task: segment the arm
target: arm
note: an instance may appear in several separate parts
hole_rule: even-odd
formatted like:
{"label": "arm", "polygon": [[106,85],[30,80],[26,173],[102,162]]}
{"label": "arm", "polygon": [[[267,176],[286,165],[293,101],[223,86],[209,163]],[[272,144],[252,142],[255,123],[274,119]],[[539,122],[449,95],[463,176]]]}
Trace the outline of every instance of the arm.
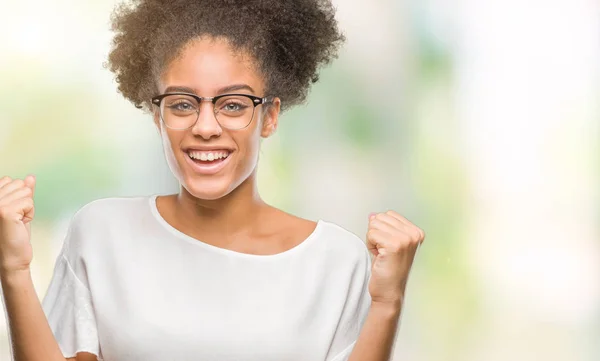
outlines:
{"label": "arm", "polygon": [[[30,265],[33,256],[30,242],[31,232],[31,222],[34,216],[33,196],[36,178],[29,176],[22,180],[13,180],[8,177],[0,177],[0,284],[4,301],[9,330],[9,341],[12,347],[13,361],[66,361],[55,338],[45,313],[35,291],[30,271]],[[79,353],[76,358],[68,359],[72,361],[97,361],[95,356],[91,357]]]}
{"label": "arm", "polygon": [[29,269],[20,271],[4,272],[0,278],[3,292],[6,309],[13,354],[15,361],[66,361],[54,337],[35,291]]}
{"label": "arm", "polygon": [[380,303],[373,302],[371,306],[368,314],[359,336],[348,361],[385,361],[390,360],[393,346],[401,312],[401,307]]}
{"label": "arm", "polygon": [[7,320],[9,325],[9,335],[15,361],[61,361],[65,360],[55,339],[34,288],[29,268],[32,258],[32,252],[30,242],[31,224],[34,214],[33,196],[35,184],[35,178],[29,176],[22,180],[3,176],[0,180],[0,284],[2,288],[5,303]]}
{"label": "arm", "polygon": [[14,361],[98,361],[95,355],[88,353],[78,353],[77,357],[65,359],[54,337],[35,291],[29,270],[24,270],[10,273],[4,271],[0,279],[3,292],[8,321]]}
{"label": "arm", "polygon": [[372,274],[369,283],[369,291],[372,299],[372,303],[355,345],[349,357],[349,361],[389,361],[397,330],[409,274],[417,250],[425,237],[424,232],[398,213],[391,211],[384,213],[370,215],[367,236],[367,246],[374,256],[371,269]]}

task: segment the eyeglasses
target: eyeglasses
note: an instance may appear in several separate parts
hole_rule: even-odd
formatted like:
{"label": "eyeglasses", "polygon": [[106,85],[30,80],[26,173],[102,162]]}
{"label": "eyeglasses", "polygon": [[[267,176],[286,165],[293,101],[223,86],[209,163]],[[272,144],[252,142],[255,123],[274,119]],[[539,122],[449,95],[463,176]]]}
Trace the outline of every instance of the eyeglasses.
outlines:
{"label": "eyeglasses", "polygon": [[153,105],[159,106],[161,118],[166,127],[175,130],[185,130],[191,128],[197,122],[200,112],[200,105],[203,100],[212,102],[214,115],[217,121],[221,127],[233,130],[237,130],[245,128],[252,122],[255,108],[259,105],[272,102],[272,98],[268,97],[263,98],[246,94],[224,94],[213,97],[200,97],[194,94],[182,93],[169,93],[157,96],[151,99]]}

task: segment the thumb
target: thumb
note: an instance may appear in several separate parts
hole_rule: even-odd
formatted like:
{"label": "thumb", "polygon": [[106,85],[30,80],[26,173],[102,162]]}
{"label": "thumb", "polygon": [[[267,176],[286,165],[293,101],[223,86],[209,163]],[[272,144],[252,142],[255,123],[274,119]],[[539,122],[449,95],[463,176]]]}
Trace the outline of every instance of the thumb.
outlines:
{"label": "thumb", "polygon": [[[30,223],[33,219],[35,212],[35,208],[33,207],[30,209],[26,209],[23,217],[23,221],[27,226],[29,231],[30,227]],[[29,187],[32,191],[32,199],[35,192],[36,179],[34,175],[27,175],[29,176],[25,177],[24,181],[27,187]]]}
{"label": "thumb", "polygon": [[[374,256],[378,256],[379,254],[376,243],[372,242],[374,241],[368,237],[368,232],[366,241],[367,247],[369,250],[373,255]],[[371,227],[370,222],[375,217],[377,213],[372,211],[369,215],[369,230]]]}
{"label": "thumb", "polygon": [[29,187],[32,191],[32,197],[35,192],[36,180],[35,176],[33,175],[29,175],[25,177],[24,181],[27,187]]}

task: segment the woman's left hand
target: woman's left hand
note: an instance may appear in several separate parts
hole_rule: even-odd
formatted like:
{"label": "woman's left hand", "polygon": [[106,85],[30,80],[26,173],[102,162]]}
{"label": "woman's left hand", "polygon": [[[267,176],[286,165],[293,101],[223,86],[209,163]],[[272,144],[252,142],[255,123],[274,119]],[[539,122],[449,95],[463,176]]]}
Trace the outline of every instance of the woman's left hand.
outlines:
{"label": "woman's left hand", "polygon": [[367,246],[373,255],[371,278],[369,285],[369,290],[373,304],[383,304],[400,308],[403,302],[406,285],[416,252],[425,237],[424,232],[398,213],[390,210],[384,213],[370,214],[367,236]]}

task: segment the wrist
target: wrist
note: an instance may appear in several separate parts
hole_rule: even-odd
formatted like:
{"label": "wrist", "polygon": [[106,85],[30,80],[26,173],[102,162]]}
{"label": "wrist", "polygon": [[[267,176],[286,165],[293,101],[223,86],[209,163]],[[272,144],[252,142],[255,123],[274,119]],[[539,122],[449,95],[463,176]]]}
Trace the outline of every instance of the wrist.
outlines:
{"label": "wrist", "polygon": [[9,286],[21,284],[30,280],[31,280],[31,274],[29,268],[22,268],[24,269],[8,270],[4,269],[0,269],[0,280],[4,286]]}
{"label": "wrist", "polygon": [[372,301],[371,304],[370,311],[382,317],[387,318],[397,318],[400,316],[402,308],[402,303],[399,299],[395,301]]}

